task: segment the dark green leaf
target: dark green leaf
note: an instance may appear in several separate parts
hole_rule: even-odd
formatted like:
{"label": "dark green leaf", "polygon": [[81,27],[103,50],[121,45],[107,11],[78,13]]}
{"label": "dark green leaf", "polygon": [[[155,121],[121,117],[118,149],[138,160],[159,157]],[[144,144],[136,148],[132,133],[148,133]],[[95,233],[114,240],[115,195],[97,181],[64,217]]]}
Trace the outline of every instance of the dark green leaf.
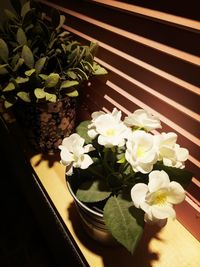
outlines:
{"label": "dark green leaf", "polygon": [[16,54],[12,57],[11,65],[13,69],[14,68],[18,61],[20,57],[19,53],[18,53]]}
{"label": "dark green leaf", "polygon": [[0,38],[0,58],[5,62],[9,61],[8,60],[9,52],[8,47],[5,41],[4,40]]}
{"label": "dark green leaf", "polygon": [[17,32],[17,34],[16,38],[18,42],[20,45],[24,45],[27,44],[27,40],[26,35],[22,28],[19,28]]}
{"label": "dark green leaf", "polygon": [[31,100],[29,94],[29,93],[21,91],[22,92],[18,92],[17,95],[19,98],[25,102],[31,102]]}
{"label": "dark green leaf", "polygon": [[35,67],[37,74],[40,73],[44,66],[47,59],[46,57],[44,57],[40,58],[35,64]]}
{"label": "dark green leaf", "polygon": [[103,215],[104,213],[104,218],[106,225],[111,233],[119,243],[120,243],[125,247],[132,253],[133,253],[141,237],[143,232],[144,222],[143,213],[138,209],[134,208],[132,202],[122,198],[120,196],[116,197],[115,196],[109,198],[105,205]]}
{"label": "dark green leaf", "polygon": [[25,2],[25,3],[22,7],[21,12],[21,16],[24,17],[27,13],[28,12],[31,10],[30,3],[30,1],[29,1]]}
{"label": "dark green leaf", "polygon": [[8,19],[8,20],[13,21],[15,22],[17,19],[16,15],[14,13],[7,9],[4,9],[4,13],[5,13]]}
{"label": "dark green leaf", "polygon": [[0,75],[3,75],[8,73],[8,70],[5,68],[9,65],[7,64],[2,64],[4,65],[0,65]]}
{"label": "dark green leaf", "polygon": [[83,138],[85,139],[85,143],[87,144],[91,143],[92,139],[88,136],[87,131],[88,133],[88,125],[91,124],[91,121],[87,120],[86,121],[82,121],[76,128],[76,132]]}
{"label": "dark green leaf", "polygon": [[31,69],[33,68],[34,64],[34,58],[32,52],[28,46],[26,45],[24,45],[22,51],[21,57],[24,59],[24,63]]}
{"label": "dark green leaf", "polygon": [[16,65],[14,66],[13,71],[15,72],[23,65],[24,61],[24,59],[23,58],[19,58]]}
{"label": "dark green leaf", "polygon": [[162,164],[157,163],[154,168],[154,169],[159,170],[164,170],[169,176],[171,181],[175,181],[179,183],[185,188],[188,186],[191,181],[192,177],[193,177],[193,173],[185,169],[180,169],[178,168],[165,166]]}
{"label": "dark green leaf", "polygon": [[111,193],[108,188],[107,188],[105,183],[101,180],[97,180],[93,181],[87,181],[81,184],[76,193],[77,198],[81,201],[90,203],[92,202],[96,202],[101,201],[109,197]]}

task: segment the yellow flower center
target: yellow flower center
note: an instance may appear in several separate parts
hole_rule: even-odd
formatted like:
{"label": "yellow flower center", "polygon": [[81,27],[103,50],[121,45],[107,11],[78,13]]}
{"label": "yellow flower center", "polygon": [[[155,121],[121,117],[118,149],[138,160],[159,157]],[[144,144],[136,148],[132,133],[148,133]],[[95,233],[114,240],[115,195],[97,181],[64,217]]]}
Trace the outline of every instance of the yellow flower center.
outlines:
{"label": "yellow flower center", "polygon": [[115,130],[113,129],[108,129],[106,132],[106,136],[109,136],[110,137],[115,135]]}
{"label": "yellow flower center", "polygon": [[142,157],[144,154],[144,150],[142,148],[138,148],[137,152],[137,156],[140,157]]}
{"label": "yellow flower center", "polygon": [[164,205],[167,201],[167,196],[166,192],[160,191],[156,191],[158,192],[153,193],[150,198],[148,202],[149,202],[150,205]]}

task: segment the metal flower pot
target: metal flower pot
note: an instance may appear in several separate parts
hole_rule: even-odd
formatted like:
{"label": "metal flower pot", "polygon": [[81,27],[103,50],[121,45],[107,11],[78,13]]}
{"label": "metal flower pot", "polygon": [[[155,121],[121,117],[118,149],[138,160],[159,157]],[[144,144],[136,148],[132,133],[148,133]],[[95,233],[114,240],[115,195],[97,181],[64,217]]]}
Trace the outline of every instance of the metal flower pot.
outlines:
{"label": "metal flower pot", "polygon": [[71,176],[66,179],[67,187],[75,202],[76,208],[80,217],[83,227],[87,234],[93,239],[105,245],[114,246],[119,245],[119,244],[114,238],[108,230],[106,226],[104,221],[103,214],[101,211],[97,211],[92,208],[89,207],[84,203],[77,199],[76,195],[75,194],[77,188],[77,184],[78,178],[73,176],[71,180]]}

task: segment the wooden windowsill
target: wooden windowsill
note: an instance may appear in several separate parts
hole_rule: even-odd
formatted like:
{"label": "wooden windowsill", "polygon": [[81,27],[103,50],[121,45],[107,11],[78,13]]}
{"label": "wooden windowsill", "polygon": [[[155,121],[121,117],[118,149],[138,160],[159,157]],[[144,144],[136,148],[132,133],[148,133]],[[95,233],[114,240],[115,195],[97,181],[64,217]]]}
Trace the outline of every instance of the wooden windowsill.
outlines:
{"label": "wooden windowsill", "polygon": [[150,226],[146,227],[143,237],[134,255],[130,255],[123,247],[105,247],[94,241],[85,234],[80,224],[80,221],[72,198],[67,188],[65,178],[65,167],[60,164],[59,154],[52,156],[48,156],[44,158],[40,153],[31,157],[30,161],[32,166],[49,196],[62,219],[71,233],[75,241],[88,262],[90,266],[104,266],[115,267],[122,266],[131,267],[134,263],[134,267],[145,267],[149,266],[154,267],[167,267],[171,266],[176,267],[198,267],[200,260],[200,242],[195,239],[177,220],[171,221],[169,220],[166,226],[159,231],[154,227]]}

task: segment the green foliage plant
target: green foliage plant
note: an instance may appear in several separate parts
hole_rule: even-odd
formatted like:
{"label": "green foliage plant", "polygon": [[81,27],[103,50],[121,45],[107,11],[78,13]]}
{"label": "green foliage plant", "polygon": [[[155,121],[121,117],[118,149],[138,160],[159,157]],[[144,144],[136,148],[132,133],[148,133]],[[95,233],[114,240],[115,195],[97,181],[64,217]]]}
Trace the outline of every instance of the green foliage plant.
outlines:
{"label": "green foliage plant", "polygon": [[5,12],[6,18],[0,30],[0,98],[4,103],[5,108],[9,108],[19,100],[32,103],[45,102],[54,102],[66,96],[75,97],[79,96],[79,90],[82,84],[92,76],[97,75],[103,75],[107,74],[107,70],[98,64],[94,59],[96,53],[98,48],[98,43],[91,42],[88,46],[81,43],[69,32],[64,30],[65,16],[60,14],[57,10],[51,9],[50,17],[44,12],[38,1],[27,1],[22,5],[20,0],[10,0],[13,11],[6,9]]}

